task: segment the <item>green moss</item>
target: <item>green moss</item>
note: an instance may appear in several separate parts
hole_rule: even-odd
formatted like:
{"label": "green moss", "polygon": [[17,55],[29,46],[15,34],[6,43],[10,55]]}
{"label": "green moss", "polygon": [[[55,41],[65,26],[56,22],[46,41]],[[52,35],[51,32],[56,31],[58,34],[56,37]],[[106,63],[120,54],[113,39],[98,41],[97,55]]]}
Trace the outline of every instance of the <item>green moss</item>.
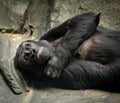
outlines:
{"label": "green moss", "polygon": [[2,33],[6,33],[7,30],[6,29],[2,29],[1,31]]}

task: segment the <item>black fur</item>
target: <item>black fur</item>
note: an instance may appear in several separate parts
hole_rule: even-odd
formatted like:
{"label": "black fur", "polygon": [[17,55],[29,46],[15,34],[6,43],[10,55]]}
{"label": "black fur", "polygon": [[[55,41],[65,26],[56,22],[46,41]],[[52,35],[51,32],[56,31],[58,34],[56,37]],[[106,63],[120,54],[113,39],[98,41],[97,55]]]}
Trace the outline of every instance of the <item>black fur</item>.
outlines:
{"label": "black fur", "polygon": [[[97,15],[93,13],[86,13],[74,17],[66,21],[62,24],[59,26],[52,29],[42,36],[38,42],[31,41],[28,43],[32,43],[36,45],[36,49],[42,46],[46,47],[42,44],[41,46],[40,40],[45,40],[49,41],[45,45],[61,37],[63,37],[60,42],[53,47],[54,49],[51,49],[47,47],[49,51],[51,54],[51,59],[47,60],[45,60],[46,62],[42,64],[39,64],[36,59],[25,61],[23,64],[24,58],[19,53],[19,51],[24,47],[23,42],[18,49],[15,59],[15,65],[19,68],[25,70],[25,66],[27,68],[26,71],[30,71],[30,67],[32,71],[32,72],[40,74],[43,74],[56,79],[59,83],[62,86],[73,89],[84,89],[89,88],[108,89],[119,88],[120,84],[119,82],[120,78],[120,32],[112,31],[110,31],[101,27],[97,27],[97,26],[99,22],[99,18],[100,14]],[[24,48],[23,51],[27,51]],[[35,48],[31,46],[30,48]]]}
{"label": "black fur", "polygon": [[[47,75],[53,77],[51,78],[59,77],[62,71],[65,67],[69,60],[71,55],[72,55],[71,53],[77,49],[80,44],[81,46],[81,42],[82,43],[92,35],[96,30],[96,28],[99,22],[99,18],[100,14],[97,15],[93,13],[87,13],[80,15],[76,16],[69,20],[69,26],[67,23],[68,28],[67,32],[64,33],[64,36],[60,43],[58,44],[53,54],[54,54],[54,57],[53,55],[51,59],[48,63],[48,65],[45,70],[45,71]],[[43,37],[40,38],[44,39]],[[49,34],[44,34],[47,35]],[[48,33],[50,33],[49,31]]]}

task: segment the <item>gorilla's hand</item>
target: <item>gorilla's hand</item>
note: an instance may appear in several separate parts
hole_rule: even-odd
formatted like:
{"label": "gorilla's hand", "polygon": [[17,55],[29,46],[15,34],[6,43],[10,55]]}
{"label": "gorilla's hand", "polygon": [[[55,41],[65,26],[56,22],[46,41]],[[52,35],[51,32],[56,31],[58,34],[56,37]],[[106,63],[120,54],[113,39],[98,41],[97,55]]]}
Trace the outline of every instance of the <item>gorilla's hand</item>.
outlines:
{"label": "gorilla's hand", "polygon": [[55,77],[57,78],[60,77],[61,71],[62,73],[62,68],[61,61],[59,61],[59,59],[54,55],[53,54],[51,60],[49,60],[49,61],[46,68],[45,67],[45,71],[46,75],[52,78],[56,78]]}
{"label": "gorilla's hand", "polygon": [[61,73],[68,63],[71,56],[71,52],[68,50],[67,50],[60,45],[56,48],[56,49],[52,54],[51,58],[48,62],[47,66],[45,70],[46,75],[52,77],[50,78],[55,78],[56,76],[56,78],[60,77],[60,75]]}

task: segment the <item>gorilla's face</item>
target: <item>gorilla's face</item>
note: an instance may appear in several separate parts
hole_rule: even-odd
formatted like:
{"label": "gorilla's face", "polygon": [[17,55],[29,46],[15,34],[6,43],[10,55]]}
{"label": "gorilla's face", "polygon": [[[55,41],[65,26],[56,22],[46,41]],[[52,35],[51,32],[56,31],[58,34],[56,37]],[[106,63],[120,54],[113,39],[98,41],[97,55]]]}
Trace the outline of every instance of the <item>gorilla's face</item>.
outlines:
{"label": "gorilla's face", "polygon": [[14,61],[15,59],[15,65],[21,69],[25,69],[24,70],[26,69],[41,68],[41,66],[46,64],[51,57],[52,55],[52,51],[53,53],[54,48],[50,43],[44,40],[40,41],[36,41],[28,40],[29,41],[25,41],[21,43],[17,50],[17,51]]}

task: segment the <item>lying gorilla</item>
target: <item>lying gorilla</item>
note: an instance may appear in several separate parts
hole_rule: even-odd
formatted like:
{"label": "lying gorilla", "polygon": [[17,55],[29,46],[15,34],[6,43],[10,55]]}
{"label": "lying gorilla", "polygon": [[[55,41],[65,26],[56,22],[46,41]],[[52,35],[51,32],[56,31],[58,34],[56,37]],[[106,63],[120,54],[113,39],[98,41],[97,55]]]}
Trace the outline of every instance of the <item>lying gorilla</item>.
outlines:
{"label": "lying gorilla", "polygon": [[35,75],[38,74],[41,76],[44,75],[49,77],[54,78],[58,81],[60,85],[66,87],[64,88],[77,89],[95,88],[100,89],[113,89],[115,86],[115,89],[120,86],[119,79],[120,81],[120,32],[110,31],[101,27],[97,27],[99,22],[99,18],[100,14],[97,15],[93,13],[87,13],[79,15],[69,19],[59,26],[52,29],[42,36],[39,41],[31,41],[33,40],[24,41],[19,47],[16,54],[15,59],[15,65],[18,69],[23,70],[34,73]]}

